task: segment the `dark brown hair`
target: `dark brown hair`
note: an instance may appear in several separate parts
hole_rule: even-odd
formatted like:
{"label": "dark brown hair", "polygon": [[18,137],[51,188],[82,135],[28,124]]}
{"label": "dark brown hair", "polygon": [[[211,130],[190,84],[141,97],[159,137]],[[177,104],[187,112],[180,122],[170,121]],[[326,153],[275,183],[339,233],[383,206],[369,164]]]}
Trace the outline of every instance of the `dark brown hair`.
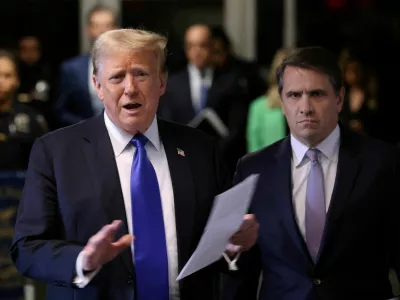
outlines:
{"label": "dark brown hair", "polygon": [[284,59],[280,66],[277,68],[276,75],[279,87],[279,94],[281,94],[283,87],[283,78],[284,72],[287,66],[291,66],[305,69],[309,69],[328,75],[330,81],[336,94],[339,94],[340,90],[343,85],[342,73],[340,68],[334,55],[325,49],[321,47],[306,47],[297,49],[290,55]]}

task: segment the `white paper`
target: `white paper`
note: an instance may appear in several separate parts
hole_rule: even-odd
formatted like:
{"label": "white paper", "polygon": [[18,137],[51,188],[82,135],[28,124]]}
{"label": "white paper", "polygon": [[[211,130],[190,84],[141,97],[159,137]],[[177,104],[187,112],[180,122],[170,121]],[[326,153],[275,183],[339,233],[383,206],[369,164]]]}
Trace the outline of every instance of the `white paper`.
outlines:
{"label": "white paper", "polygon": [[220,195],[216,196],[211,213],[204,231],[197,248],[176,279],[180,280],[215,262],[221,258],[233,234],[238,231],[243,221],[244,216],[248,210],[259,175],[253,174],[248,177],[243,181]]}

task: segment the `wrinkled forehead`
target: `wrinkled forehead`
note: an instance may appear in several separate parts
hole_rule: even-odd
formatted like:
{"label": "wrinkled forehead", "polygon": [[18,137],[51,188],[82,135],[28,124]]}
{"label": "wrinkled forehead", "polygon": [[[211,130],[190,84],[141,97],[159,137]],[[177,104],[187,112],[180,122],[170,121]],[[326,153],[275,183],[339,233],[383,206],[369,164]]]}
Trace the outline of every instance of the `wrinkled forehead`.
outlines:
{"label": "wrinkled forehead", "polygon": [[318,89],[321,90],[332,90],[333,88],[328,75],[319,71],[312,69],[308,69],[292,66],[288,66],[285,70],[283,77],[283,90],[288,91],[286,90],[304,91],[304,92]]}
{"label": "wrinkled forehead", "polygon": [[97,59],[97,64],[100,72],[101,70],[106,71],[113,69],[120,68],[131,68],[136,66],[140,66],[152,70],[158,70],[159,63],[159,59],[155,50],[151,48],[146,48],[136,49],[120,47],[108,47],[110,48],[105,48],[98,54]]}

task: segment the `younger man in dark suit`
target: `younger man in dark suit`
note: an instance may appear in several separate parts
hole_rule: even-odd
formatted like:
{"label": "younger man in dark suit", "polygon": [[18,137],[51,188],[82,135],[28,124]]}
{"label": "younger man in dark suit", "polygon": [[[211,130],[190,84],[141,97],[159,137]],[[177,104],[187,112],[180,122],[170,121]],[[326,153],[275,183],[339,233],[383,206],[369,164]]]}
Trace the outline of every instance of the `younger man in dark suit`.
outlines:
{"label": "younger man in dark suit", "polygon": [[395,148],[382,142],[355,134],[338,125],[338,115],[343,105],[344,91],[340,69],[332,55],[322,48],[304,48],[296,51],[284,60],[277,72],[283,111],[290,127],[291,136],[257,152],[244,157],[238,164],[235,182],[239,182],[252,173],[260,173],[259,185],[255,192],[251,209],[261,223],[257,246],[242,256],[240,270],[230,276],[225,287],[224,299],[257,299],[258,284],[261,271],[263,276],[258,300],[294,299],[298,300],[375,299],[388,299],[393,297],[388,275],[390,264],[399,274],[400,268],[400,223],[398,219],[400,212],[399,181],[399,156]]}

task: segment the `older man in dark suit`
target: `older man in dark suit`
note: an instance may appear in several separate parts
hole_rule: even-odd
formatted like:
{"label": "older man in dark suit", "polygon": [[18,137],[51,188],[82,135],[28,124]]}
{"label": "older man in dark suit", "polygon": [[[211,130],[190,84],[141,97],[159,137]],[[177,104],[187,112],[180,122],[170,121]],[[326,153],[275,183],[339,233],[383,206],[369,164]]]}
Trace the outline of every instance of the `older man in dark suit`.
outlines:
{"label": "older man in dark suit", "polygon": [[[25,275],[48,283],[48,299],[114,299],[119,300],[218,299],[220,283],[219,274],[225,262],[218,262],[178,282],[175,278],[197,246],[208,218],[215,195],[227,189],[230,181],[214,141],[197,130],[157,119],[156,114],[159,98],[164,92],[166,84],[165,61],[165,38],[151,32],[129,29],[105,32],[96,42],[93,49],[94,82],[99,97],[104,103],[105,113],[79,124],[56,131],[38,140],[33,147],[25,187],[16,222],[12,256],[19,271]],[[231,241],[246,250],[256,241],[257,224],[253,216],[247,215],[240,230]]]}

